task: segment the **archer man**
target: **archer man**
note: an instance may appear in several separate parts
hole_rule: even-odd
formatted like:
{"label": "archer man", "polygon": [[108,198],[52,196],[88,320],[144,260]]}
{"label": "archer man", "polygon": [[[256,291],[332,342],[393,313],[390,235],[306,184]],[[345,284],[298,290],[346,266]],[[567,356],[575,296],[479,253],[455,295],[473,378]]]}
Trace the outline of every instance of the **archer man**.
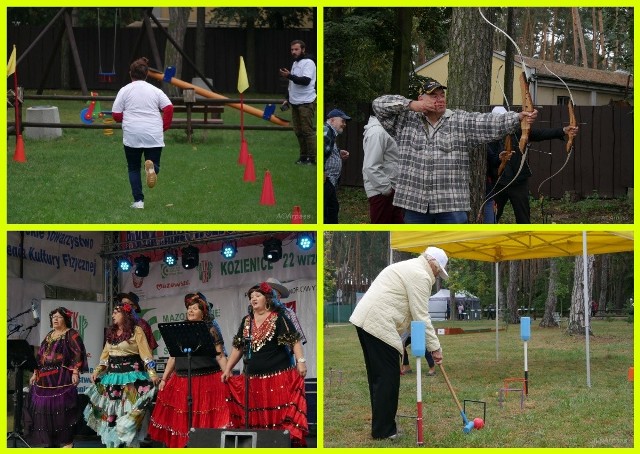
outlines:
{"label": "archer man", "polygon": [[492,142],[516,131],[521,123],[532,124],[537,116],[537,111],[516,113],[510,112],[500,115],[467,112],[460,110],[450,110],[446,108],[445,87],[433,79],[427,79],[421,89],[417,100],[411,100],[399,95],[385,95],[373,100],[373,108],[382,126],[397,142],[400,154],[398,181],[395,192],[393,204],[405,209],[404,223],[434,224],[439,223],[466,223],[468,219],[467,213],[470,209],[469,170],[469,150],[481,144]]}

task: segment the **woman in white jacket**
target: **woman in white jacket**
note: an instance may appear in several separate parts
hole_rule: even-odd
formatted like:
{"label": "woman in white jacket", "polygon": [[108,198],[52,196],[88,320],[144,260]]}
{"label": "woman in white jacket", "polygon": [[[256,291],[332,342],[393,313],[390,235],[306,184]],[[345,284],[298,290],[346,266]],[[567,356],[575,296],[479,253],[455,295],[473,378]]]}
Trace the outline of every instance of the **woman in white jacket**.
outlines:
{"label": "woman in white jacket", "polygon": [[400,382],[400,360],[403,350],[401,334],[409,330],[411,320],[425,321],[426,327],[426,347],[438,365],[443,359],[440,344],[430,318],[428,303],[432,288],[437,275],[447,280],[448,275],[445,269],[448,259],[444,250],[434,247],[428,247],[420,257],[396,263],[385,268],[375,279],[356,307],[349,320],[356,328],[363,352],[368,379],[372,411],[372,438],[377,439],[394,439],[398,436],[395,418],[397,412]]}

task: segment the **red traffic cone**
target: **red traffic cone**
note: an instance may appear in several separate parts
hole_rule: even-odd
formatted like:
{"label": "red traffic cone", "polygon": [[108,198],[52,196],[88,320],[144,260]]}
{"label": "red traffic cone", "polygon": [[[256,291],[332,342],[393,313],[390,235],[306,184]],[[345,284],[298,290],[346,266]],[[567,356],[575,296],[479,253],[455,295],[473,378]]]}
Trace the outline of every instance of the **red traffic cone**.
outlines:
{"label": "red traffic cone", "polygon": [[16,138],[16,146],[14,154],[14,161],[21,162],[26,162],[26,158],[25,154],[24,145],[23,139],[21,134],[18,134]]}
{"label": "red traffic cone", "polygon": [[261,205],[274,205],[276,204],[271,175],[269,169],[265,173],[265,175],[260,202]]}
{"label": "red traffic cone", "polygon": [[252,155],[248,153],[245,169],[243,180],[243,181],[248,182],[254,182],[256,181],[255,170]]}
{"label": "red traffic cone", "polygon": [[242,165],[246,165],[249,153],[248,150],[248,145],[247,141],[243,138],[241,142],[240,153],[239,152],[238,164]]}
{"label": "red traffic cone", "polygon": [[294,224],[301,224],[303,223],[301,211],[300,206],[294,206],[292,215],[291,219],[291,223]]}

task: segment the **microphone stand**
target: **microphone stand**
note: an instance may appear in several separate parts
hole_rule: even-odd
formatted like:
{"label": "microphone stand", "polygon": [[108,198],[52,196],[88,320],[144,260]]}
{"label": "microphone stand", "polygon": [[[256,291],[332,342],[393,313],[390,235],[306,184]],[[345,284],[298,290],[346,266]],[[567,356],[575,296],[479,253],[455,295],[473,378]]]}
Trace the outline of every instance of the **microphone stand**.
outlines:
{"label": "microphone stand", "polygon": [[28,327],[23,329],[22,331],[26,332],[26,334],[24,337],[24,339],[28,338],[28,337],[30,334],[31,330],[39,325],[39,320],[35,320],[33,324]]}
{"label": "microphone stand", "polygon": [[23,315],[31,311],[31,309],[28,309],[24,311],[19,313],[12,317],[7,320],[7,322],[10,322]]}
{"label": "microphone stand", "polygon": [[245,428],[249,430],[249,385],[250,383],[248,371],[248,366],[251,359],[251,347],[253,324],[254,319],[252,307],[249,305],[249,327],[248,336],[244,338],[243,359],[243,373],[245,377]]}
{"label": "microphone stand", "polygon": [[7,337],[9,337],[14,334],[20,331],[23,326],[24,325],[19,324],[17,325],[16,325],[12,328],[10,330],[7,334]]}

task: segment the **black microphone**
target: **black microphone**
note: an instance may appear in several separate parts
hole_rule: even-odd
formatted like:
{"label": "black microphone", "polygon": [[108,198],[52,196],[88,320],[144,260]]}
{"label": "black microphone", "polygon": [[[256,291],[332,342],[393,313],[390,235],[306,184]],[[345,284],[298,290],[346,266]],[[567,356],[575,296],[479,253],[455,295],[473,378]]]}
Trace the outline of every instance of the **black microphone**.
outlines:
{"label": "black microphone", "polygon": [[252,319],[253,317],[253,309],[251,304],[249,305],[248,306],[248,313]]}
{"label": "black microphone", "polygon": [[40,320],[40,317],[37,310],[36,306],[33,300],[32,300],[31,304],[31,308],[33,319],[37,322],[41,321]]}

